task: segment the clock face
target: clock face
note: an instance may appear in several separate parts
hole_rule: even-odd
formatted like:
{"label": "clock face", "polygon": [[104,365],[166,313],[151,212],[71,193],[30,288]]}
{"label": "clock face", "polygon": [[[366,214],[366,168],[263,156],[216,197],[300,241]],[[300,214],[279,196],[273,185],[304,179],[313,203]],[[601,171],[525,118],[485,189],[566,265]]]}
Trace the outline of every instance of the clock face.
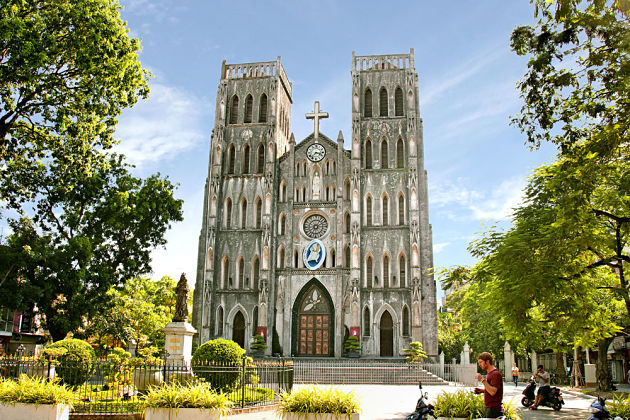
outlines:
{"label": "clock face", "polygon": [[326,232],[328,228],[328,223],[325,217],[319,214],[315,214],[308,217],[304,222],[303,229],[305,234],[311,238],[321,238]]}
{"label": "clock face", "polygon": [[325,148],[320,144],[313,144],[307,148],[307,156],[311,161],[316,162],[320,161],[324,158],[325,154]]}

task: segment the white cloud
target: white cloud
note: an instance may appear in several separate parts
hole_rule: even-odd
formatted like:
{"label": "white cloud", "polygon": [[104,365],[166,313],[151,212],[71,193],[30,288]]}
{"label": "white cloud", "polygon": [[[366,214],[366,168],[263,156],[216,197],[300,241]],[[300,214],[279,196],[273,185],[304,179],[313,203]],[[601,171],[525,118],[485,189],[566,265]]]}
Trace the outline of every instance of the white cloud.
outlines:
{"label": "white cloud", "polygon": [[425,106],[438,99],[441,95],[472,77],[478,73],[489,64],[499,58],[503,51],[497,48],[493,48],[489,51],[484,51],[470,58],[464,62],[458,67],[444,75],[442,79],[438,80],[436,84],[428,85],[426,89],[421,93],[422,101],[421,105]]}
{"label": "white cloud", "polygon": [[438,254],[439,253],[443,250],[450,245],[450,242],[447,242],[443,243],[433,244],[433,250],[434,254]]}
{"label": "white cloud", "polygon": [[119,121],[116,136],[122,142],[116,147],[116,151],[124,154],[130,162],[138,166],[172,158],[183,152],[192,148],[204,139],[204,118],[203,110],[208,107],[198,98],[183,90],[157,83],[151,85],[151,91],[148,100],[137,104],[131,109],[125,112]]}
{"label": "white cloud", "polygon": [[460,178],[454,182],[448,182],[430,185],[430,205],[437,207],[439,212],[444,216],[452,220],[498,220],[510,218],[513,209],[522,202],[522,191],[527,181],[522,177],[515,177],[503,181],[497,186],[485,191],[466,187],[466,180]]}

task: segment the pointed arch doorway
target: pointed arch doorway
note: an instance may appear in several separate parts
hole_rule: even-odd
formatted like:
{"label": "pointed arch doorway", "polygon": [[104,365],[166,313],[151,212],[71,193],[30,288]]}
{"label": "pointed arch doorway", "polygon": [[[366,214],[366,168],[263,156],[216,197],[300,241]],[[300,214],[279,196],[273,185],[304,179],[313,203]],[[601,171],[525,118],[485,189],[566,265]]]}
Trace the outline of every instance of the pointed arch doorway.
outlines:
{"label": "pointed arch doorway", "polygon": [[238,311],[234,318],[233,325],[233,329],[232,340],[241,346],[241,348],[245,348],[245,320],[242,312]]}
{"label": "pointed arch doorway", "polygon": [[327,291],[319,281],[312,279],[302,290],[298,295],[293,309],[293,353],[299,356],[322,357],[328,357],[333,355],[334,331],[334,309],[331,298]]}
{"label": "pointed arch doorway", "polygon": [[393,357],[393,321],[389,311],[385,310],[382,315],[380,322],[380,357]]}

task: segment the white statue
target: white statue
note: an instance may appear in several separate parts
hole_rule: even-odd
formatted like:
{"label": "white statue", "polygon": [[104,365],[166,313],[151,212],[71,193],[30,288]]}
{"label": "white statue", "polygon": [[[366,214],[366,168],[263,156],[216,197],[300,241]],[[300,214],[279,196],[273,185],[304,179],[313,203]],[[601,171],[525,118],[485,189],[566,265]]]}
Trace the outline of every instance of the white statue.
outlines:
{"label": "white statue", "polygon": [[320,199],[321,189],[321,179],[319,173],[319,171],[315,171],[313,179],[312,188],[312,199],[314,200],[318,200]]}

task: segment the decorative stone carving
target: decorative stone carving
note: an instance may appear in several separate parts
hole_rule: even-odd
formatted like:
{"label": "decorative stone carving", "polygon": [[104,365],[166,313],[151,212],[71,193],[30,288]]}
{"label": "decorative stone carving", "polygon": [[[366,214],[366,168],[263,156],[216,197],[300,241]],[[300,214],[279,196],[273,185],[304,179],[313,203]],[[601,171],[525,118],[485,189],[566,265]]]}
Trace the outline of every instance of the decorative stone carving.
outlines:
{"label": "decorative stone carving", "polygon": [[250,141],[253,136],[253,133],[251,129],[247,128],[241,132],[241,137],[245,142]]}
{"label": "decorative stone carving", "polygon": [[415,118],[413,115],[409,115],[407,119],[407,129],[408,133],[415,133],[416,127],[416,123]]}
{"label": "decorative stone carving", "polygon": [[412,244],[417,245],[419,241],[419,228],[417,220],[413,220],[410,227],[412,240]]}
{"label": "decorative stone carving", "polygon": [[409,169],[409,184],[410,188],[416,187],[417,181],[417,171],[415,167],[411,166]]}
{"label": "decorative stone carving", "polygon": [[268,299],[268,291],[267,282],[268,281],[264,280],[260,283],[259,298],[259,303],[266,304]]}
{"label": "decorative stone carving", "polygon": [[355,221],[352,225],[351,232],[352,240],[353,244],[357,244],[358,243],[359,235],[359,226],[358,222]]}
{"label": "decorative stone carving", "polygon": [[412,301],[415,302],[419,302],[420,298],[420,282],[419,278],[415,277],[414,276],[412,283]]}
{"label": "decorative stone carving", "polygon": [[265,223],[263,227],[263,243],[265,247],[268,247],[270,243],[270,228],[269,223]]}
{"label": "decorative stone carving", "polygon": [[220,185],[220,178],[218,174],[216,174],[213,176],[212,183],[212,192],[216,194],[217,193],[218,193]]}
{"label": "decorative stone carving", "polygon": [[359,172],[358,168],[354,168],[352,172],[353,182],[353,189],[358,190],[359,184]]}

